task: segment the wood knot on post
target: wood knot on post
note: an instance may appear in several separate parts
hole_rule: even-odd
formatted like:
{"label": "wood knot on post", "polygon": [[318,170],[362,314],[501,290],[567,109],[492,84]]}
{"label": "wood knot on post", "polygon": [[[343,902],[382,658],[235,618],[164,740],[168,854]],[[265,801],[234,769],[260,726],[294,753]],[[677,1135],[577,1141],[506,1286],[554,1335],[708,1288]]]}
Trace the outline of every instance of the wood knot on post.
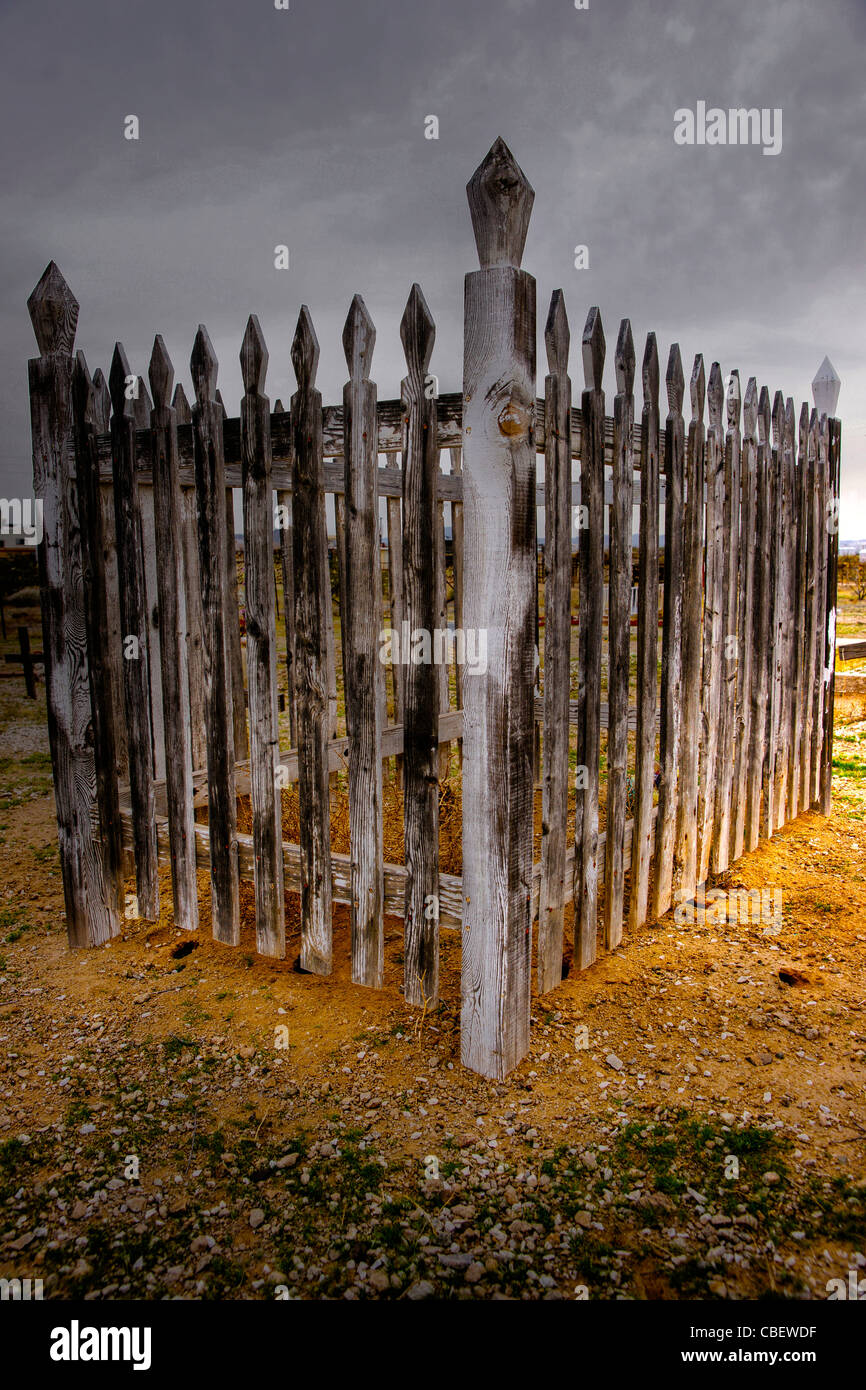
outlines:
{"label": "wood knot on post", "polygon": [[501,433],[506,437],[513,438],[525,434],[529,424],[529,412],[512,395],[501,411],[498,417],[498,426]]}

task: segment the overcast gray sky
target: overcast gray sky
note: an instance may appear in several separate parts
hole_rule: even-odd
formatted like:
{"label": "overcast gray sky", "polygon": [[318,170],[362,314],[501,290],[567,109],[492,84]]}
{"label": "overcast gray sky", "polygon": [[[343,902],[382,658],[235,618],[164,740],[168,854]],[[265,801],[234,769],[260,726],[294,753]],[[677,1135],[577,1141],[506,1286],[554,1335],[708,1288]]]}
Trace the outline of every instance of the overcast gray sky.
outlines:
{"label": "overcast gray sky", "polygon": [[[620,317],[630,315],[640,361],[647,330],[656,330],[663,365],[671,340],[680,341],[687,377],[695,351],[802,401],[825,352],[841,375],[843,435],[842,537],[866,536],[866,283],[864,268],[866,0],[592,0],[583,12],[570,0],[293,0],[284,12],[270,0],[0,1],[0,143],[5,193],[0,214],[0,413],[0,495],[27,495],[31,480],[26,361],[36,350],[24,302],[48,261],[55,258],[81,304],[77,345],[106,372],[116,338],[145,376],[154,334],[161,331],[189,395],[189,353],[198,322],[207,324],[220,361],[219,382],[230,413],[238,412],[240,345],[248,313],[258,313],[271,352],[267,394],[287,400],[295,385],[288,351],[301,302],[309,303],[321,344],[320,386],[328,402],[338,400],[346,373],[340,334],[353,292],[362,293],[379,332],[372,373],[383,399],[396,395],[404,371],[398,324],[412,283],[419,280],[438,325],[433,362],[443,392],[460,388],[463,274],[477,266],[464,184],[497,135],[505,137],[537,193],[523,265],[538,278],[540,335],[553,288],[564,288],[572,330],[571,370],[576,392],[583,386],[579,338],[589,305],[599,304],[610,350],[605,386],[613,393],[613,350]],[[673,141],[674,111],[704,100],[709,106],[783,108],[783,152],[767,158],[759,146],[682,147]],[[274,246],[290,246],[290,270],[274,269]],[[574,269],[575,245],[589,246],[590,269]],[[140,120],[140,140],[124,139],[124,118]],[[428,115],[439,117],[439,140],[424,138]],[[539,382],[547,368],[539,340]]]}

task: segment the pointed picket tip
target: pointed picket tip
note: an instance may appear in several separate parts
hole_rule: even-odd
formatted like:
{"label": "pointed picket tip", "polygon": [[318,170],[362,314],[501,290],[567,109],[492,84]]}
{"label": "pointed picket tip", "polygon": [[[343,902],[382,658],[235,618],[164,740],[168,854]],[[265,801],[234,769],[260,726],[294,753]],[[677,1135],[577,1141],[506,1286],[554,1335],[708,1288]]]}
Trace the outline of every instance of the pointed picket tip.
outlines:
{"label": "pointed picket tip", "polygon": [[733,369],[729,378],[726,399],[726,408],[727,428],[732,431],[738,430],[740,423],[741,401],[741,387],[738,369]]}
{"label": "pointed picket tip", "polygon": [[61,353],[72,354],[79,313],[79,305],[55,262],[51,260],[27,300],[27,305],[40,354]]}
{"label": "pointed picket tip", "polygon": [[74,357],[72,376],[72,391],[73,401],[76,413],[80,414],[86,423],[95,425],[95,416],[93,384],[86,358],[83,350],[79,348]]}
{"label": "pointed picket tip", "polygon": [[666,373],[666,389],[670,414],[681,414],[684,395],[684,376],[679,345],[675,342],[670,349]]}
{"label": "pointed picket tip", "polygon": [[792,447],[796,434],[796,423],[795,410],[793,398],[789,396],[786,400],[785,407],[785,441]]}
{"label": "pointed picket tip", "polygon": [[656,404],[658,399],[659,387],[659,362],[656,336],[654,332],[648,332],[642,366],[642,384],[644,401]]}
{"label": "pointed picket tip", "polygon": [[768,388],[764,385],[760,390],[758,406],[758,432],[759,442],[766,446],[769,437],[771,408]]}
{"label": "pointed picket tip", "polygon": [[707,390],[708,413],[710,427],[714,429],[720,429],[724,396],[724,384],[719,363],[713,362],[710,372]]}
{"label": "pointed picket tip", "polygon": [[150,385],[156,410],[161,411],[168,407],[174,380],[174,369],[161,334],[157,334],[154,340],[148,372]]}
{"label": "pointed picket tip", "polygon": [[545,329],[545,342],[549,371],[552,375],[567,374],[570,346],[570,331],[563,290],[557,289],[552,293]]}
{"label": "pointed picket tip", "polygon": [[436,333],[435,323],[420,287],[417,283],[412,286],[400,325],[400,334],[408,369],[410,374],[426,375],[430,364]]}
{"label": "pointed picket tip", "polygon": [[772,409],[772,428],[773,444],[776,449],[780,447],[783,433],[785,408],[783,393],[778,389],[774,395]]}
{"label": "pointed picket tip", "polygon": [[810,410],[808,402],[804,400],[801,405],[799,420],[799,430],[805,434],[807,433],[809,428]]}
{"label": "pointed picket tip", "polygon": [[285,408],[280,397],[275,401],[274,406],[273,413],[277,415],[285,413]]}
{"label": "pointed picket tip", "polygon": [[122,344],[118,341],[115,346],[109,372],[109,388],[113,412],[115,416],[132,415],[133,402],[126,397],[126,387],[127,379],[132,375],[127,357]]}
{"label": "pointed picket tip", "polygon": [[108,432],[110,419],[111,403],[109,388],[102,368],[97,368],[93,375],[94,408],[95,412],[95,426],[100,433]]}
{"label": "pointed picket tip", "polygon": [[[309,309],[306,305],[302,305],[300,311],[290,353],[299,390],[310,390],[315,387],[320,351],[318,340]],[[278,402],[279,414],[282,410],[282,403]]]}
{"label": "pointed picket tip", "polygon": [[690,383],[690,395],[693,421],[699,422],[703,420],[706,395],[706,379],[703,355],[699,353],[695,356]]}
{"label": "pointed picket tip", "polygon": [[215,397],[218,362],[205,325],[199,325],[190,359],[190,364],[196,400],[201,405],[215,401]]}
{"label": "pointed picket tip", "polygon": [[133,402],[133,416],[138,429],[149,429],[152,404],[143,376],[139,375],[137,379],[138,385],[138,396]]}
{"label": "pointed picket tip", "polygon": [[829,417],[834,417],[841,388],[841,380],[827,356],[825,356],[812,383],[813,400],[819,416],[825,414]]}
{"label": "pointed picket tip", "polygon": [[353,298],[344,328],[342,338],[344,352],[351,379],[369,380],[372,358],[376,338],[376,331],[362,297],[356,294]]}
{"label": "pointed picket tip", "polygon": [[172,406],[176,413],[178,425],[186,425],[191,423],[191,411],[185,391],[182,384],[178,383],[175,389],[172,401]]}
{"label": "pointed picket tip", "polygon": [[524,250],[535,193],[505,142],[499,136],[467,185],[467,194],[480,265],[484,269],[496,266],[520,266]]}
{"label": "pointed picket tip", "polygon": [[817,409],[814,405],[810,413],[809,424],[809,432],[817,435],[817,432],[820,418]]}
{"label": "pointed picket tip", "polygon": [[228,418],[228,414],[223,397],[219,388],[217,388],[214,397],[216,404],[218,404],[221,410],[224,421]]}
{"label": "pointed picket tip", "polygon": [[743,425],[745,437],[754,439],[756,434],[758,407],[758,392],[756,379],[753,375],[748,381],[743,403]]}
{"label": "pointed picket tip", "polygon": [[600,391],[602,387],[603,371],[606,353],[606,345],[599,307],[593,306],[589,311],[583,332],[582,349],[585,383],[585,389]]}
{"label": "pointed picket tip", "polygon": [[635,355],[633,335],[629,318],[624,318],[621,322],[615,352],[615,370],[618,394],[630,396],[633,391],[635,364]]}
{"label": "pointed picket tip", "polygon": [[249,395],[264,395],[266,374],[269,360],[269,354],[257,315],[251,314],[248,319],[240,351],[241,374],[245,393]]}

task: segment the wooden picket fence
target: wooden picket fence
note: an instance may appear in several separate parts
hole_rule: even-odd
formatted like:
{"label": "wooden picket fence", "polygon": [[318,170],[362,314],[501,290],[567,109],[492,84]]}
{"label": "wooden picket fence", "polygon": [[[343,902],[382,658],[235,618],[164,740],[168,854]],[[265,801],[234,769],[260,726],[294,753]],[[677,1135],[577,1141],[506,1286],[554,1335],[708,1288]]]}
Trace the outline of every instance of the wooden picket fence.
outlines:
{"label": "wooden picket fence", "polygon": [[[463,393],[436,396],[429,386],[435,327],[419,286],[412,287],[400,329],[408,369],[400,400],[380,402],[371,376],[375,331],[361,297],[353,300],[342,336],[349,374],[341,405],[324,407],[315,383],[319,348],[310,312],[302,307],[290,355],[298,385],[289,410],[271,409],[265,390],[268,351],[254,315],[243,334],[241,414],[228,418],[216,387],[217,360],[202,326],[190,357],[195,400],[191,410],[160,337],[154,343],[147,391],[117,344],[107,383],[74,349],[78,304],[52,261],[28,302],[41,356],[30,362],[35,491],[45,506],[40,562],[48,713],[70,944],[101,945],[120,932],[124,913],[158,917],[160,864],[170,864],[175,924],[194,931],[199,923],[198,870],[209,870],[214,937],[240,943],[240,878],[254,881],[257,951],[285,956],[285,893],[301,894],[301,967],[321,975],[332,971],[332,905],[351,904],[352,977],[359,985],[383,986],[385,914],[404,918],[404,998],[427,1006],[439,998],[439,929],[458,928],[462,947],[462,1061],[482,1074],[502,1078],[528,1052],[534,925],[539,993],[561,983],[568,903],[573,903],[575,969],[583,970],[649,919],[658,918],[806,808],[830,811],[840,424],[748,382],[742,404],[739,379],[696,357],[690,384],[691,420],[683,419],[684,376],[678,346],[671,347],[665,377],[668,412],[661,426],[657,342],[650,332],[642,361],[642,418],[635,422],[635,353],[628,319],[618,330],[613,418],[604,413],[605,338],[598,308],[590,310],[582,338],[585,389],[573,407],[565,297],[555,292],[544,332],[550,373],[536,400],[536,281],[520,267],[534,193],[501,139],[467,186],[481,268],[466,276]],[[389,673],[380,659],[381,631],[440,633],[452,615],[457,630],[486,635],[486,666],[472,670],[414,661]],[[463,848],[461,877],[439,872],[440,748],[461,746]],[[405,811],[405,863],[383,863],[383,761],[399,759]],[[291,746],[280,747],[274,549],[275,497],[282,567]],[[347,755],[351,854],[331,850],[329,797]],[[243,489],[246,672],[240,627],[232,497]],[[339,657],[328,551],[326,494],[334,494],[339,580]],[[298,784],[300,844],[283,842],[280,787]],[[577,678],[572,694],[573,534],[578,534]],[[237,832],[239,776],[248,778],[253,833]],[[380,511],[387,516],[388,622],[384,621]],[[445,506],[450,510],[453,596],[446,602]],[[541,856],[533,863],[533,812],[540,785]],[[337,727],[336,668],[344,681],[345,734]],[[545,514],[542,581],[537,568],[537,509]],[[196,790],[206,785],[207,820],[196,819]],[[631,616],[636,606],[636,677],[631,672]],[[633,507],[640,506],[638,559],[633,556]],[[541,685],[536,659],[543,604]]]}

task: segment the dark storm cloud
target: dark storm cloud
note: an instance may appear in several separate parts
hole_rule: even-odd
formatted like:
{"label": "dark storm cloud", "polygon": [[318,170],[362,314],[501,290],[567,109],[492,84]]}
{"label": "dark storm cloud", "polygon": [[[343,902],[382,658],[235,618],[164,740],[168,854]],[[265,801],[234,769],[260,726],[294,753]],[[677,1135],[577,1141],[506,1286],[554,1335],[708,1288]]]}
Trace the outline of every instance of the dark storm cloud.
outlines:
{"label": "dark storm cloud", "polygon": [[[411,282],[420,280],[439,327],[433,366],[445,391],[461,382],[462,275],[476,263],[463,185],[497,134],[505,136],[537,192],[524,263],[538,277],[540,329],[552,289],[563,286],[572,322],[574,387],[583,385],[578,342],[588,305],[600,304],[611,356],[620,316],[630,314],[640,355],[646,330],[656,329],[663,357],[677,338],[688,373],[695,350],[802,399],[825,351],[843,378],[843,534],[866,534],[863,310],[864,5],[842,0],[719,0],[718,4],[592,0],[584,13],[569,0],[293,0],[287,13],[262,0],[113,5],[76,3],[6,5],[0,13],[3,206],[0,493],[25,491],[30,480],[26,360],[35,350],[23,303],[49,258],[55,257],[82,305],[78,337],[92,367],[107,366],[115,338],[122,338],[135,368],[145,372],[154,333],[162,332],[184,382],[196,324],[206,321],[219,356],[222,389],[232,412],[240,389],[237,355],[248,312],[259,313],[270,350],[269,395],[286,399],[294,386],[287,353],[300,302],[310,303],[322,346],[320,381],[326,399],[337,399],[346,372],[339,337],[352,293],[362,292],[379,331],[373,370],[383,396],[396,394],[403,368],[397,332]],[[715,105],[783,108],[783,152],[769,159],[757,148],[683,148],[673,142],[673,112],[702,100]],[[123,117],[140,116],[141,141],[123,140]],[[290,246],[291,270],[273,270],[273,247]],[[575,244],[590,248],[590,271],[573,269]],[[440,118],[440,140],[423,139],[427,114]]]}

